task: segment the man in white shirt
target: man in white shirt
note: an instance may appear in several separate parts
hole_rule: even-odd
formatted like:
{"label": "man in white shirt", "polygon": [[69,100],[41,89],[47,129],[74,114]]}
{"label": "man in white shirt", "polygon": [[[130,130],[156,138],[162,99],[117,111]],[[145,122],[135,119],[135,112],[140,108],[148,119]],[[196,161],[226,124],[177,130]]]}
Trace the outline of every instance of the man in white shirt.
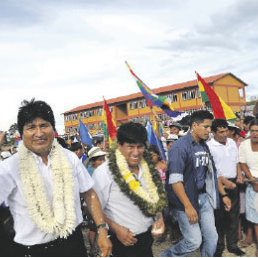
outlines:
{"label": "man in white shirt", "polygon": [[214,138],[207,143],[209,147],[215,163],[217,169],[218,175],[218,180],[227,185],[228,180],[232,185],[231,189],[225,188],[225,194],[220,194],[221,199],[225,198],[229,198],[231,201],[231,207],[224,207],[221,201],[221,206],[219,210],[216,211],[216,225],[219,238],[216,251],[215,256],[221,256],[223,251],[225,247],[224,240],[226,234],[226,239],[228,251],[240,256],[246,253],[239,249],[237,245],[238,239],[239,208],[239,191],[236,183],[241,183],[243,180],[239,164],[238,157],[238,150],[235,142],[231,139],[227,137],[228,133],[228,124],[226,120],[222,119],[213,120],[211,129],[213,134]]}
{"label": "man in white shirt", "polygon": [[73,153],[63,148],[59,145],[54,137],[55,125],[55,121],[52,109],[48,104],[42,101],[35,101],[34,99],[29,102],[25,100],[18,113],[18,129],[22,139],[19,145],[18,152],[8,159],[0,164],[0,203],[7,199],[14,221],[15,238],[14,236],[13,252],[7,256],[86,256],[86,250],[84,244],[82,233],[79,226],[82,221],[82,217],[80,205],[80,193],[84,197],[86,202],[99,229],[99,236],[98,243],[103,256],[108,256],[111,252],[111,243],[107,237],[103,215],[99,201],[95,192],[92,188],[93,182],[85,169],[83,165]]}
{"label": "man in white shirt", "polygon": [[124,257],[141,256],[153,256],[152,251],[153,235],[158,236],[164,232],[164,225],[161,212],[166,205],[166,197],[159,174],[151,163],[151,157],[145,148],[147,137],[146,129],[141,124],[130,122],[120,126],[117,132],[117,146],[114,142],[109,151],[108,160],[97,168],[92,175],[95,183],[94,187],[99,197],[107,221],[111,230],[111,239],[113,247],[113,256]]}

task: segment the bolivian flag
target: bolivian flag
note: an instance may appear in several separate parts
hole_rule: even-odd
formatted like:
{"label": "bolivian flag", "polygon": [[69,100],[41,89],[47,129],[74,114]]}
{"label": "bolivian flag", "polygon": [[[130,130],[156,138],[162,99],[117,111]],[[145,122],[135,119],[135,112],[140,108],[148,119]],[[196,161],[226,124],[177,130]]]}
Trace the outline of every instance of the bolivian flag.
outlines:
{"label": "bolivian flag", "polygon": [[132,70],[128,63],[126,62],[125,62],[136,82],[138,86],[145,98],[149,107],[151,108],[154,106],[156,106],[162,109],[168,116],[172,117],[176,117],[181,114],[181,112],[174,110],[175,109],[171,106],[170,102],[167,97],[161,96],[156,95]]}
{"label": "bolivian flag", "polygon": [[103,129],[104,137],[108,139],[109,139],[109,144],[110,144],[115,140],[117,132],[114,120],[113,121],[112,115],[109,108],[107,103],[105,99],[104,98],[103,113]]}
{"label": "bolivian flag", "polygon": [[219,118],[224,119],[228,121],[230,120],[235,121],[236,117],[234,113],[230,107],[223,101],[221,97],[217,95],[213,89],[208,85],[200,75],[196,72],[199,89],[201,94],[202,102],[204,102],[206,106],[210,106],[213,110],[214,116],[215,119]]}

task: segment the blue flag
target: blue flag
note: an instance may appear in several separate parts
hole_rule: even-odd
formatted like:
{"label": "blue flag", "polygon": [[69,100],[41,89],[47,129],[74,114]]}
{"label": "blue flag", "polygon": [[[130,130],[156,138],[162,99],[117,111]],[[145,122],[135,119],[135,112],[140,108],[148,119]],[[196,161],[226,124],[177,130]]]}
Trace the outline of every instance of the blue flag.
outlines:
{"label": "blue flag", "polygon": [[162,159],[166,161],[167,159],[164,151],[163,146],[157,135],[153,129],[152,125],[149,122],[146,127],[148,140],[150,144],[151,145],[155,145],[157,148],[159,152],[159,154],[161,158]]}
{"label": "blue flag", "polygon": [[91,136],[88,131],[87,128],[84,123],[80,120],[79,119],[80,123],[79,132],[81,139],[81,143],[82,143],[86,144],[85,143],[91,147],[93,146],[93,145],[92,141]]}

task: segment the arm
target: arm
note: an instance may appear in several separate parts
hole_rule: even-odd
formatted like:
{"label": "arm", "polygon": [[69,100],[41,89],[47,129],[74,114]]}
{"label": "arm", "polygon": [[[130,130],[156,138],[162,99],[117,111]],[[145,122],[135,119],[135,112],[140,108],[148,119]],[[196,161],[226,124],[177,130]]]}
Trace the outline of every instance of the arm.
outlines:
{"label": "arm", "polygon": [[220,195],[222,195],[222,200],[224,204],[225,209],[226,211],[230,211],[231,207],[231,201],[227,195],[226,191],[225,190],[223,184],[223,182],[229,181],[231,184],[232,182],[223,177],[219,177],[218,180],[218,187]]}
{"label": "arm", "polygon": [[158,213],[157,213],[155,221],[152,227],[152,231],[151,231],[153,236],[157,237],[161,236],[164,232],[165,230],[165,226],[162,213],[160,212]]}
{"label": "arm", "polygon": [[241,166],[242,172],[243,170],[245,174],[249,180],[255,180],[255,179],[252,175],[249,169],[249,168],[246,163],[240,163],[240,168]]}
{"label": "arm", "polygon": [[[101,205],[99,201],[98,197],[94,190],[91,187],[91,189],[84,193],[83,194],[84,199],[91,214],[93,218],[95,223],[97,226],[101,224],[105,223],[104,216],[102,212]],[[112,249],[112,245],[110,241],[107,236],[107,230],[103,228],[99,228],[98,231],[98,245],[101,251],[101,255],[104,256],[110,256]]]}
{"label": "arm", "polygon": [[[217,179],[220,181],[222,189],[221,187],[221,191],[226,192],[224,191],[224,187],[228,189],[232,189],[236,188],[236,184],[232,182],[226,178],[222,176],[221,176]],[[219,193],[223,194],[221,192]],[[219,186],[220,188],[220,185]],[[220,192],[220,189],[219,190]]]}
{"label": "arm", "polygon": [[242,184],[244,183],[244,178],[243,177],[241,168],[240,163],[237,163],[237,181],[235,182]]}
{"label": "arm", "polygon": [[198,215],[196,211],[192,205],[190,201],[185,192],[185,190],[182,182],[178,182],[174,184],[172,184],[172,187],[176,195],[179,199],[182,204],[184,205],[185,211],[189,221],[189,223],[194,224],[198,222]]}
{"label": "arm", "polygon": [[135,234],[129,230],[129,229],[125,227],[120,225],[112,220],[106,216],[105,215],[105,220],[108,224],[112,232],[113,232],[117,235],[116,236],[121,243],[126,246],[131,246],[135,244],[138,240],[139,239],[135,238]]}

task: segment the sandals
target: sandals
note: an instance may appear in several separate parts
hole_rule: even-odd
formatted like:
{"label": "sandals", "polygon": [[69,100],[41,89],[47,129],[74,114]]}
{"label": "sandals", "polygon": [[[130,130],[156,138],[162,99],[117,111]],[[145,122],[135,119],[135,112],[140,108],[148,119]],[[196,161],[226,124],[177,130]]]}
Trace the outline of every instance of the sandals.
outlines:
{"label": "sandals", "polygon": [[247,242],[246,240],[242,240],[242,242],[241,240],[238,246],[241,248],[244,248],[249,246],[252,245],[253,241]]}

